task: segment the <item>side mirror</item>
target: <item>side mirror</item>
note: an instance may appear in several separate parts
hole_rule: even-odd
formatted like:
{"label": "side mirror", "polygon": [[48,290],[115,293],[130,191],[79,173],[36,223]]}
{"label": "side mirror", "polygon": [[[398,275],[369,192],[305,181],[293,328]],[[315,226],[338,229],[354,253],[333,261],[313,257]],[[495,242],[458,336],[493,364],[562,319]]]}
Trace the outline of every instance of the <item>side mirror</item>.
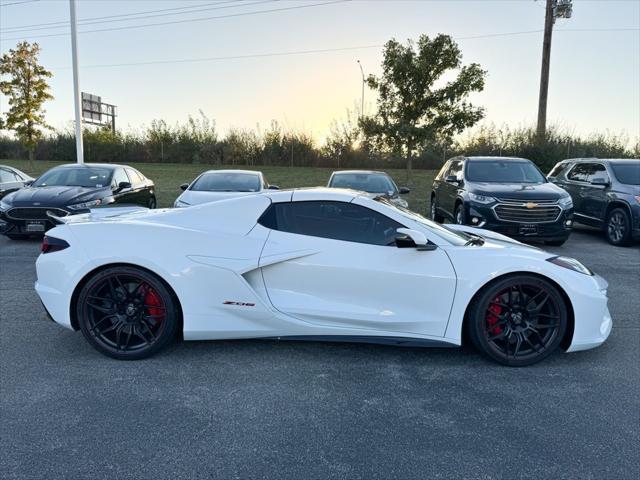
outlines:
{"label": "side mirror", "polygon": [[609,181],[605,178],[601,177],[596,177],[590,181],[591,185],[597,186],[601,186],[605,187],[609,185]]}
{"label": "side mirror", "polygon": [[269,185],[268,188],[270,190],[279,190],[280,188],[279,186],[275,185]]}
{"label": "side mirror", "polygon": [[445,178],[445,182],[458,185],[460,183],[456,176],[452,175],[450,175]]}
{"label": "side mirror", "polygon": [[33,184],[35,180],[33,179],[29,180],[28,180],[24,182],[25,187],[26,186],[29,186],[33,185]]}
{"label": "side mirror", "polygon": [[399,248],[414,248],[420,251],[426,251],[435,250],[437,246],[429,243],[428,239],[426,237],[422,232],[415,230],[404,228],[397,228],[396,245]]}
{"label": "side mirror", "polygon": [[410,188],[406,187],[400,187],[399,190],[399,194],[409,194],[410,192]]}
{"label": "side mirror", "polygon": [[131,183],[129,182],[120,182],[118,185],[117,191],[119,192],[132,187]]}
{"label": "side mirror", "polygon": [[188,183],[184,183],[182,184],[181,184],[179,188],[184,191],[189,187],[189,184]]}

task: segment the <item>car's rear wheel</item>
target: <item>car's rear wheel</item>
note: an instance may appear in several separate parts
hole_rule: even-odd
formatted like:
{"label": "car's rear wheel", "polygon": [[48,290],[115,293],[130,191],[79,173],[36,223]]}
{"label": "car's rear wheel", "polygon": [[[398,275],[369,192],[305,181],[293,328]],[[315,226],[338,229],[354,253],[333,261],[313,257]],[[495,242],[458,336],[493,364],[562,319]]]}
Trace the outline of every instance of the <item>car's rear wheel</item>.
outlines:
{"label": "car's rear wheel", "polygon": [[628,246],[631,242],[631,223],[628,212],[622,208],[614,208],[607,217],[606,232],[607,240],[612,244],[618,246]]}
{"label": "car's rear wheel", "polygon": [[539,277],[530,275],[517,275],[502,279],[488,285],[476,297],[470,307],[466,325],[472,342],[480,351],[502,364],[512,366],[527,366],[541,361],[558,349],[567,328],[568,316],[567,308],[562,296],[556,287],[548,281]]}
{"label": "car's rear wheel", "polygon": [[99,351],[111,357],[126,360],[135,360],[145,358],[155,354],[175,338],[179,319],[177,303],[164,283],[154,275],[144,270],[131,267],[112,267],[99,272],[87,281],[80,292],[76,306],[76,314],[81,331],[90,344]]}
{"label": "car's rear wheel", "polygon": [[151,209],[155,209],[157,204],[156,199],[156,198],[152,196],[150,198],[148,202],[148,208]]}
{"label": "car's rear wheel", "polygon": [[431,219],[436,222],[441,223],[445,222],[444,221],[444,216],[438,213],[438,210],[436,201],[435,196],[432,196],[431,201],[430,207],[430,211]]}

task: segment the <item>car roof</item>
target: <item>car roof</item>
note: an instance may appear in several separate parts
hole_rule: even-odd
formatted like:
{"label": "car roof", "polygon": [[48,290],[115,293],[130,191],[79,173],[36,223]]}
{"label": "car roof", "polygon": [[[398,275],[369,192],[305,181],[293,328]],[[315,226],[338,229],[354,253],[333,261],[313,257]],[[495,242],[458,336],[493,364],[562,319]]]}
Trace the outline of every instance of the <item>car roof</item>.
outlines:
{"label": "car roof", "polygon": [[263,175],[261,171],[250,170],[234,169],[212,169],[204,172],[200,175],[208,174],[212,174],[221,173],[226,174],[230,173],[247,174],[259,176]]}
{"label": "car roof", "polygon": [[335,171],[331,174],[333,175],[350,174],[381,174],[388,175],[387,173],[383,171],[367,170],[341,170],[339,171]]}
{"label": "car roof", "polygon": [[606,158],[590,157],[592,158],[574,158],[570,159],[562,160],[562,162],[572,162],[581,163],[597,161],[603,162],[614,163],[636,162],[640,162],[640,159],[636,159]]}
{"label": "car roof", "polygon": [[85,163],[81,164],[75,163],[71,163],[69,164],[65,164],[53,167],[51,168],[71,168],[75,167],[86,168],[92,167],[109,168],[113,169],[118,167],[127,168],[134,168],[127,165],[114,164],[100,163]]}
{"label": "car roof", "polygon": [[531,162],[531,160],[525,158],[515,157],[488,156],[469,156],[467,157],[461,157],[467,160],[478,161],[497,161],[495,160],[504,161],[522,161]]}
{"label": "car roof", "polygon": [[270,191],[262,194],[271,198],[274,203],[296,201],[320,201],[318,200],[350,202],[355,198],[363,196],[369,198],[365,192],[350,189],[340,188],[318,187],[309,187],[307,188],[298,188],[286,190]]}

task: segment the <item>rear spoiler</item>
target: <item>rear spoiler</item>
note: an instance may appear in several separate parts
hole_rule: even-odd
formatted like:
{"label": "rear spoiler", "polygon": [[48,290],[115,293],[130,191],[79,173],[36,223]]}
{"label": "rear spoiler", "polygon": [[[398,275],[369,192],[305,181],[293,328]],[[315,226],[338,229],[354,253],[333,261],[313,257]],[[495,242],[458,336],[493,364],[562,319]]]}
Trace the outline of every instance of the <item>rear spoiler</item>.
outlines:
{"label": "rear spoiler", "polygon": [[148,208],[136,206],[130,206],[126,207],[106,207],[91,209],[86,213],[76,214],[72,214],[62,217],[56,215],[49,211],[46,212],[47,216],[56,224],[60,225],[64,224],[86,222],[94,221],[118,217],[134,213],[143,213],[149,211]]}

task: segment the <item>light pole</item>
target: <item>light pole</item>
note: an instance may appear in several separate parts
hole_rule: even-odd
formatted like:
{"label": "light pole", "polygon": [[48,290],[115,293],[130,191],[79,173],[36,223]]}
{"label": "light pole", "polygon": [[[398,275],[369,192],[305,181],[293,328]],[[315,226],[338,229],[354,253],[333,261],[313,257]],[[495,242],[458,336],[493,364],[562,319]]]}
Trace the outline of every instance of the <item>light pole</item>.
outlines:
{"label": "light pole", "polygon": [[361,107],[360,118],[362,119],[364,116],[364,102],[365,82],[365,77],[362,65],[359,59],[357,62],[360,68],[362,76],[362,80],[361,101]]}
{"label": "light pole", "polygon": [[77,45],[76,5],[76,0],[70,0],[70,15],[72,54],[73,75],[75,114],[75,127],[76,139],[77,161],[78,164],[84,164],[82,129],[81,104],[81,93],[79,83],[78,52]]}

